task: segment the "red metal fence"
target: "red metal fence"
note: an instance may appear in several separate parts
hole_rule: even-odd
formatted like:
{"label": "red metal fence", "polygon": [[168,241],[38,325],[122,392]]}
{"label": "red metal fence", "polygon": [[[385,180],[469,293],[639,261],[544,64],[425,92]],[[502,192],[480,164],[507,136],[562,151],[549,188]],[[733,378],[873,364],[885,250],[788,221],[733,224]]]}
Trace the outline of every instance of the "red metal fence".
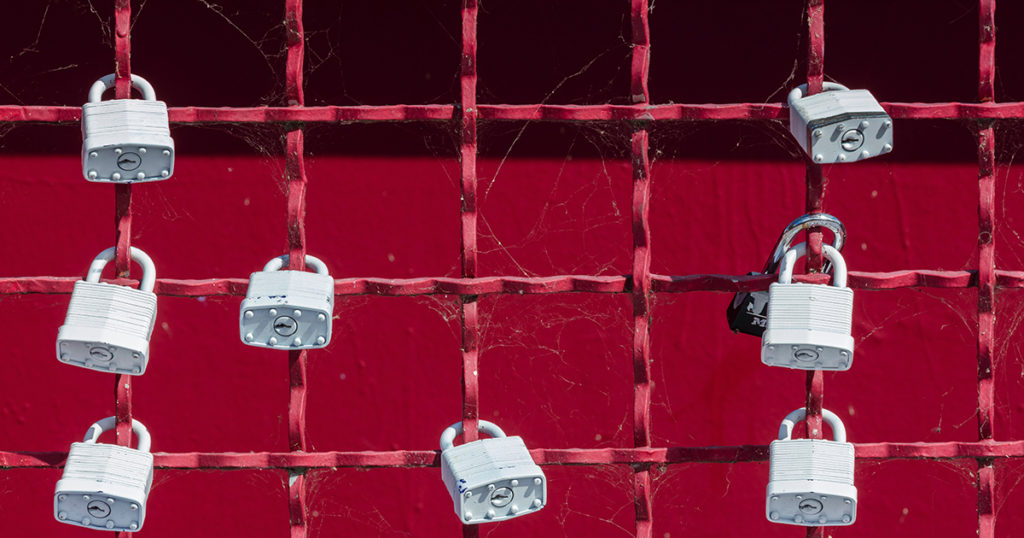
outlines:
{"label": "red metal fence", "polygon": [[[655,517],[677,517],[652,508],[659,474],[668,465],[765,462],[767,445],[712,446],[701,441],[689,446],[660,444],[652,433],[652,301],[659,294],[766,289],[773,277],[712,274],[665,275],[652,273],[651,232],[651,133],[659,124],[732,120],[755,123],[786,119],[787,110],[781,103],[697,104],[659,104],[650,97],[651,19],[659,15],[648,0],[629,0],[629,104],[478,104],[478,16],[481,8],[475,0],[463,0],[461,8],[460,63],[457,104],[306,106],[303,78],[307,56],[302,0],[284,1],[286,48],[284,79],[287,106],[225,107],[170,106],[170,120],[176,125],[266,124],[285,131],[284,165],[287,248],[292,260],[302,260],[307,250],[307,151],[303,144],[306,130],[319,124],[396,122],[449,124],[452,120],[458,139],[458,181],[460,189],[460,260],[458,276],[404,278],[352,278],[336,274],[336,296],[430,296],[456,296],[461,359],[462,417],[466,432],[475,432],[480,415],[481,299],[490,295],[597,294],[623,294],[631,298],[632,446],[581,448],[548,448],[529,443],[534,460],[544,466],[610,466],[631,471],[632,525],[621,531],[640,537],[656,536]],[[617,124],[628,129],[632,184],[629,218],[632,232],[631,270],[628,275],[573,274],[549,276],[487,275],[479,270],[481,187],[477,129],[481,122],[559,122]],[[995,0],[978,0],[977,102],[882,103],[897,123],[897,151],[905,120],[956,120],[971,126],[977,150],[977,270],[900,270],[880,272],[850,271],[850,286],[857,290],[891,290],[899,288],[977,288],[977,440],[856,443],[858,461],[904,459],[977,463],[970,471],[977,489],[977,527],[979,537],[996,537],[997,459],[1024,457],[1024,440],[994,440],[997,409],[994,382],[997,288],[1024,288],[1024,271],[997,269],[994,248],[998,198],[996,194],[996,128],[999,122],[1024,119],[1024,102],[995,103]],[[156,452],[157,474],[170,470],[287,470],[288,513],[291,537],[310,536],[309,474],[348,468],[398,468],[437,467],[437,450],[320,451],[311,445],[307,433],[308,352],[289,352],[289,391],[286,429],[289,451],[213,452]],[[825,1],[807,0],[803,16],[805,56],[799,60],[811,92],[820,91],[825,75]],[[244,297],[247,279],[210,276],[201,280],[158,278],[154,291],[162,297],[201,299],[217,296]],[[118,98],[130,96],[132,6],[128,0],[114,1],[114,51]],[[133,239],[133,186],[115,187],[116,277],[129,278],[128,248]],[[0,122],[72,124],[81,119],[79,106],[0,105]],[[79,276],[0,276],[0,295],[68,294]],[[0,451],[3,473],[22,468],[59,469],[67,453],[60,452]],[[118,444],[128,444],[133,413],[133,378],[117,375],[114,387]],[[805,398],[810,436],[822,437],[821,414],[825,375],[807,373]],[[806,164],[805,213],[822,212],[827,184],[822,165]],[[821,232],[808,233],[809,269],[821,268]],[[490,532],[486,527],[465,526],[464,537]],[[550,503],[572,506],[575,499],[551,497]],[[827,277],[808,275],[796,280],[822,282]],[[825,529],[810,529],[807,536],[826,536]],[[757,511],[736,516],[755,520],[762,516]],[[863,503],[873,503],[869,490],[862,490]],[[998,480],[1018,481],[1012,470]],[[943,507],[935,505],[932,517],[942,518]],[[779,225],[771,225],[765,235],[774,237]],[[155,448],[160,448],[160,432],[154,429]],[[837,534],[858,535],[856,526]],[[510,531],[525,520],[503,524]],[[68,431],[68,444],[81,434]],[[436,476],[438,498],[445,495]],[[781,415],[763,418],[775,424]],[[455,517],[447,513],[427,517]]]}

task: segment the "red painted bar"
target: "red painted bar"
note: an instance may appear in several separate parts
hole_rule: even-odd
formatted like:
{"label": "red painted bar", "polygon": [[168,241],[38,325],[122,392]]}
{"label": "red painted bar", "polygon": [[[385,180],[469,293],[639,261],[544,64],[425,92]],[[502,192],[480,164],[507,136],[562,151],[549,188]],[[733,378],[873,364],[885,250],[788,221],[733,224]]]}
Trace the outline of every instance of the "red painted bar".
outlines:
{"label": "red painted bar", "polygon": [[[651,341],[650,328],[652,283],[650,270],[651,260],[650,201],[651,197],[649,147],[649,138],[645,122],[634,130],[631,137],[631,155],[633,186],[632,211],[633,253],[631,282],[633,325],[633,338],[632,353],[634,377],[633,434],[635,448],[645,448],[651,446]],[[632,38],[631,85],[631,102],[644,106],[651,102],[648,86],[650,59],[649,0],[630,0],[631,34]],[[635,537],[650,538],[653,534],[652,498],[653,486],[649,466],[636,466],[634,476],[633,487],[635,522]]]}
{"label": "red painted bar", "polygon": [[[395,296],[438,295],[550,294],[561,293],[625,293],[632,289],[631,275],[617,276],[562,275],[545,277],[520,277],[502,276],[471,278],[431,277],[408,279],[364,278],[335,279],[335,296],[366,295]],[[891,272],[850,272],[848,284],[853,289],[878,290],[904,288],[977,288],[977,271],[950,271],[908,270]],[[728,292],[766,290],[776,277],[769,275],[733,275],[699,274],[676,276],[651,274],[651,290],[657,293],[681,293],[707,291]],[[158,295],[185,297],[227,296],[244,296],[249,280],[241,278],[199,279],[156,279],[154,290]],[[78,277],[0,277],[0,295],[47,294],[70,294]],[[996,288],[1024,288],[1024,271],[996,270]],[[825,275],[795,275],[796,282],[828,283],[829,277]],[[138,286],[138,280],[129,279],[102,280],[123,285]]]}
{"label": "red painted bar", "polygon": [[[477,106],[478,119],[492,121],[564,121],[569,122],[642,120],[658,122],[665,121],[706,121],[729,120],[747,121],[788,120],[788,110],[784,104],[727,103],[719,104],[587,105],[552,105],[530,104],[521,105],[483,104]],[[170,122],[176,124],[263,123],[417,122],[426,121],[449,121],[456,116],[457,106],[446,104],[426,105],[267,107],[169,107]],[[982,103],[921,103],[883,102],[882,105],[893,119],[939,120],[1024,119],[1024,102]],[[78,123],[81,118],[81,108],[76,106],[40,106],[0,105],[0,122],[17,123]]]}

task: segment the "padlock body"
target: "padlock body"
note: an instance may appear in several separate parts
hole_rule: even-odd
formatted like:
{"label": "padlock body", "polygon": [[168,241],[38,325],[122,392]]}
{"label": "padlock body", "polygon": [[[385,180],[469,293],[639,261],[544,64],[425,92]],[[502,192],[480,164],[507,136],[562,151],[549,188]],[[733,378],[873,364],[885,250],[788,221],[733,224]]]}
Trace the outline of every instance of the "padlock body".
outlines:
{"label": "padlock body", "polygon": [[[740,292],[735,295],[727,311],[727,317],[730,329],[736,332],[761,337],[764,332],[767,320],[767,307],[769,296],[768,291],[755,291],[753,292]],[[763,273],[752,272],[748,275],[759,275]]]}
{"label": "padlock body", "polygon": [[836,525],[851,525],[856,519],[857,490],[854,484],[854,465],[855,451],[852,443],[812,439],[788,439],[773,441],[770,445],[770,470],[766,501],[766,516],[771,522],[805,526]]}
{"label": "padlock body", "polygon": [[301,271],[282,270],[252,273],[246,297],[242,302],[240,318],[240,336],[244,344],[287,350],[322,348],[329,344],[331,336],[334,296],[334,279],[328,275]]}
{"label": "padlock body", "polygon": [[141,376],[145,372],[148,361],[149,343],[156,317],[157,297],[151,292],[112,284],[77,281],[74,287],[64,324],[59,328],[56,347],[58,360],[66,363],[99,371]]}
{"label": "padlock body", "polygon": [[805,370],[847,370],[852,366],[854,342],[851,333],[852,319],[853,291],[849,288],[814,284],[794,283],[790,284],[772,283],[769,289],[768,312],[766,326],[762,339],[761,357],[763,364]]}
{"label": "padlock body", "polygon": [[892,150],[893,132],[891,119],[868,90],[835,90],[818,93],[798,99],[790,104],[790,132],[814,162],[823,163],[852,162],[877,156]]}
{"label": "padlock body", "polygon": [[101,530],[126,531],[136,531],[142,528],[145,518],[145,509],[153,475],[153,457],[150,453],[116,445],[92,443],[72,443],[61,479],[57,483],[54,495],[54,516],[60,522]]}
{"label": "padlock body", "polygon": [[163,101],[131,99],[112,100],[86,103],[82,109],[82,123],[83,143],[82,152],[83,174],[88,181],[115,183],[134,183],[167,179],[173,173],[174,155],[174,142],[170,135],[167,107]]}
{"label": "padlock body", "polygon": [[519,436],[483,439],[444,450],[441,455],[442,478],[453,501],[455,512],[466,525],[506,520],[538,511],[546,504],[546,479],[541,469],[532,459],[527,448]]}

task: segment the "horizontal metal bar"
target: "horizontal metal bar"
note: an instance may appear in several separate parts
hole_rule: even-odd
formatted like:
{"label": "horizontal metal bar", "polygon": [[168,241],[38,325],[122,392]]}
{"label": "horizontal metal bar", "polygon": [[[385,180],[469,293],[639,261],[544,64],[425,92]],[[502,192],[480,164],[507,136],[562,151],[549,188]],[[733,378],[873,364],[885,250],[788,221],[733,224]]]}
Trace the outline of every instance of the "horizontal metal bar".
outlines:
{"label": "horizontal metal bar", "polygon": [[[534,104],[514,105],[494,104],[478,106],[479,119],[497,121],[694,121],[737,120],[758,121],[788,119],[788,108],[780,103],[759,104],[753,103],[727,104],[598,105],[546,105]],[[425,105],[274,107],[169,107],[169,118],[172,123],[185,124],[249,123],[315,123],[448,121],[454,119],[457,107],[449,104]],[[983,119],[1024,119],[1024,102],[992,103],[910,103],[888,102],[881,104],[894,119],[912,119],[978,120]],[[0,122],[74,123],[81,120],[81,107],[2,105],[0,109]]]}
{"label": "horizontal metal bar", "polygon": [[[630,275],[613,276],[562,275],[546,277],[522,277],[502,276],[471,278],[417,278],[411,279],[351,278],[335,280],[335,296],[362,295],[398,296],[441,295],[544,294],[575,292],[588,293],[625,293],[631,291]],[[855,289],[876,290],[900,288],[968,288],[977,286],[977,271],[951,271],[906,270],[891,272],[849,272],[848,286]],[[696,274],[683,276],[652,275],[652,288],[654,292],[673,293],[705,291],[731,292],[765,290],[778,278],[774,275],[736,275]],[[154,290],[158,295],[188,297],[221,296],[245,296],[249,280],[242,278],[220,278],[203,280],[157,279]],[[0,295],[43,294],[70,294],[78,277],[39,276],[35,277],[0,277]],[[998,288],[1024,288],[1024,271],[996,271]],[[825,283],[831,278],[826,275],[795,275],[796,282]],[[139,281],[126,279],[105,280],[116,284],[136,286]]]}
{"label": "horizontal metal bar", "polygon": [[[294,452],[218,453],[155,453],[155,467],[165,469],[274,469],[360,467],[439,467],[441,452],[434,450],[407,451]],[[569,449],[534,449],[529,452],[539,465],[608,465],[757,462],[768,460],[768,445],[742,445],[736,446]],[[935,460],[988,458],[1024,458],[1024,441],[981,441],[971,442],[895,443],[854,443],[858,459],[912,459]],[[67,452],[0,452],[0,470],[20,468],[62,468]]]}

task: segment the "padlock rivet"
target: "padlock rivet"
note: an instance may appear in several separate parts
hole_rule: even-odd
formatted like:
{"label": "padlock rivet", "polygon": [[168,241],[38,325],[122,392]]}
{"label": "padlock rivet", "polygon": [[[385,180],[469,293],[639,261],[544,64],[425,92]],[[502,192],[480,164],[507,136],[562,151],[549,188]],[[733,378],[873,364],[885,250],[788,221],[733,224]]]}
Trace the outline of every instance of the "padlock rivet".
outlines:
{"label": "padlock rivet", "polygon": [[776,520],[779,519],[779,515],[777,512],[773,512],[769,515],[772,520]]}
{"label": "padlock rivet", "polygon": [[463,516],[466,521],[468,521],[472,519],[472,514],[470,511],[466,511]]}
{"label": "padlock rivet", "polygon": [[892,122],[888,120],[884,122],[884,126],[886,127],[890,127],[892,126]]}
{"label": "padlock rivet", "polygon": [[112,179],[116,181],[121,179],[121,174],[116,172],[111,175]]}
{"label": "padlock rivet", "polygon": [[518,513],[519,510],[517,505],[516,504],[512,504],[510,508],[509,513],[514,514]]}
{"label": "padlock rivet", "polygon": [[115,155],[121,155],[123,151],[121,148],[115,148],[114,151]]}
{"label": "padlock rivet", "polygon": [[138,505],[134,503],[133,502],[130,506],[131,511],[132,510],[136,510],[138,509]]}
{"label": "padlock rivet", "polygon": [[94,170],[90,170],[88,173],[88,177],[91,179],[95,179],[98,177],[98,173]]}
{"label": "padlock rivet", "polygon": [[254,339],[254,335],[250,332],[245,335],[245,340],[248,342],[252,342]]}
{"label": "padlock rivet", "polygon": [[58,519],[63,520],[67,518],[67,513],[65,512],[61,512],[59,513],[58,514]]}
{"label": "padlock rivet", "polygon": [[470,498],[472,494],[471,491],[466,491],[464,495],[466,498]]}
{"label": "padlock rivet", "polygon": [[65,495],[62,495],[58,496],[58,498],[59,501],[64,501],[66,500],[66,496]]}
{"label": "padlock rivet", "polygon": [[277,344],[278,342],[279,341],[275,338],[277,337],[271,337],[268,341],[268,343],[272,346]]}
{"label": "padlock rivet", "polygon": [[145,172],[141,171],[136,174],[137,179],[142,180],[146,178]]}
{"label": "padlock rivet", "polygon": [[851,521],[851,517],[849,515],[845,515],[841,518],[844,523],[848,523]]}
{"label": "padlock rivet", "polygon": [[134,374],[139,374],[141,373],[141,369],[139,368],[134,368],[133,371]]}
{"label": "padlock rivet", "polygon": [[116,501],[112,498],[108,498],[107,501],[110,504],[114,504],[115,502]]}
{"label": "padlock rivet", "polygon": [[840,131],[846,130],[845,129],[845,125],[841,123],[837,126],[837,130]]}
{"label": "padlock rivet", "polygon": [[165,150],[162,151],[162,153],[164,156],[168,156],[170,155],[170,151],[165,149]]}
{"label": "padlock rivet", "polygon": [[535,485],[539,485],[542,483],[542,479],[538,477],[534,479],[534,483]]}
{"label": "padlock rivet", "polygon": [[132,530],[136,530],[138,527],[138,523],[136,522],[132,522],[131,524],[130,522],[129,528]]}
{"label": "padlock rivet", "polygon": [[88,495],[83,495],[83,499],[87,501],[90,500],[90,496]]}
{"label": "padlock rivet", "polygon": [[86,526],[92,525],[91,524],[92,522],[90,518],[87,517],[82,519],[82,524]]}
{"label": "padlock rivet", "polygon": [[247,319],[250,319],[254,317],[254,313],[251,311],[246,311],[244,315]]}
{"label": "padlock rivet", "polygon": [[324,321],[326,320],[326,316],[322,313],[318,314],[318,320],[320,321]]}
{"label": "padlock rivet", "polygon": [[818,154],[814,156],[814,160],[819,163],[824,161],[824,157],[822,154]]}
{"label": "padlock rivet", "polygon": [[486,513],[485,517],[488,519],[491,519],[495,517],[495,515],[496,515],[494,510],[488,510]]}
{"label": "padlock rivet", "polygon": [[165,169],[161,171],[161,176],[167,178],[165,177],[169,177],[169,171]]}
{"label": "padlock rivet", "polygon": [[514,479],[512,481],[511,479],[510,485],[513,487],[515,487],[519,485],[519,481]]}
{"label": "padlock rivet", "polygon": [[794,497],[798,500],[800,500],[804,497],[801,495],[797,495]]}
{"label": "padlock rivet", "polygon": [[271,316],[276,316],[277,314],[277,310],[275,309],[270,309],[267,313]]}
{"label": "padlock rivet", "polygon": [[795,515],[794,521],[798,523],[803,523],[804,519],[801,515],[797,515],[796,517]]}
{"label": "padlock rivet", "polygon": [[318,345],[322,345],[326,343],[326,339],[322,336],[318,336],[320,337],[317,337],[316,342]]}
{"label": "padlock rivet", "polygon": [[779,496],[772,496],[771,498],[771,502],[777,502],[779,498],[777,497]]}
{"label": "padlock rivet", "polygon": [[94,151],[92,152],[89,153],[90,158],[94,158],[98,157],[98,152]]}
{"label": "padlock rivet", "polygon": [[814,131],[814,137],[819,138],[823,135],[823,132],[819,129],[818,129]]}
{"label": "padlock rivet", "polygon": [[888,152],[892,151],[892,145],[890,144],[884,144],[883,147],[883,152]]}
{"label": "padlock rivet", "polygon": [[871,156],[870,151],[867,150],[863,150],[861,153],[861,158],[868,158]]}
{"label": "padlock rivet", "polygon": [[842,154],[841,153],[838,157],[838,160],[842,162],[845,161],[846,161],[846,156]]}
{"label": "padlock rivet", "polygon": [[824,515],[819,517],[818,521],[823,524],[826,523],[827,519]]}
{"label": "padlock rivet", "polygon": [[850,499],[846,499],[845,498],[844,503],[848,505],[851,504],[851,500]]}
{"label": "padlock rivet", "polygon": [[488,487],[488,491],[491,492],[495,490],[495,485],[493,484],[489,484]]}
{"label": "padlock rivet", "polygon": [[542,505],[542,503],[540,499],[534,499],[534,501],[532,503],[532,507],[536,508],[540,508]]}
{"label": "padlock rivet", "polygon": [[144,154],[147,152],[147,149],[143,147],[140,147],[138,150],[139,153]]}
{"label": "padlock rivet", "polygon": [[301,317],[302,315],[302,311],[300,310],[294,310],[293,313],[295,317]]}
{"label": "padlock rivet", "polygon": [[106,523],[106,528],[111,529],[115,528],[114,527],[114,522],[109,520]]}
{"label": "padlock rivet", "polygon": [[866,121],[862,121],[859,126],[861,131],[868,129],[870,125],[870,123],[869,122],[865,120]]}
{"label": "padlock rivet", "polygon": [[293,345],[296,346],[300,346],[302,345],[302,341],[301,338],[297,337],[293,340]]}

